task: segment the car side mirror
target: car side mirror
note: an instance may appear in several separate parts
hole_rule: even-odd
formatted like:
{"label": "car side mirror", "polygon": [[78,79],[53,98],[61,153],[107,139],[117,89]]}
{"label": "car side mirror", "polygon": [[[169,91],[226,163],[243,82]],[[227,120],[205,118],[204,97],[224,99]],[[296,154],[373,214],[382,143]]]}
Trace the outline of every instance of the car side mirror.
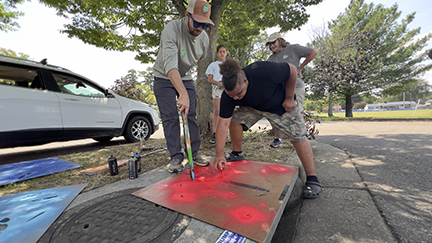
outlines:
{"label": "car side mirror", "polygon": [[85,84],[84,84],[80,82],[76,84],[76,89],[78,89],[80,87],[86,88]]}
{"label": "car side mirror", "polygon": [[107,89],[106,88],[105,93],[106,97],[109,98],[115,98],[115,96]]}

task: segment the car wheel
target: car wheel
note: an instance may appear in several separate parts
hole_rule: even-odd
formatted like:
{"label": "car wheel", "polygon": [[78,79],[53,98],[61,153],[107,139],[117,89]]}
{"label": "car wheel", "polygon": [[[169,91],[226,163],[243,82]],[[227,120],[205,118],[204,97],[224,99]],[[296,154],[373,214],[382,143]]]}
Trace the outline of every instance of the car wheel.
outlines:
{"label": "car wheel", "polygon": [[106,142],[110,141],[113,137],[105,136],[107,137],[100,137],[92,138],[96,141],[101,142]]}
{"label": "car wheel", "polygon": [[151,132],[151,128],[150,123],[148,119],[142,116],[135,116],[128,122],[124,135],[123,135],[125,139],[128,143],[132,143],[140,141],[142,139],[147,140],[150,136]]}

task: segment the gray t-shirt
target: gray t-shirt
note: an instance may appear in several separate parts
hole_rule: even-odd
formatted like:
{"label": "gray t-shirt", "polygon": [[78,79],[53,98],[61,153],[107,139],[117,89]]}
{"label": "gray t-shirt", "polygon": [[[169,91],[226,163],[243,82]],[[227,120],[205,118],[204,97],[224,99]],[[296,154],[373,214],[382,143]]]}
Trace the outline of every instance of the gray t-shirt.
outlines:
{"label": "gray t-shirt", "polygon": [[[283,50],[276,54],[272,54],[268,59],[267,61],[276,62],[283,62],[292,64],[298,68],[300,65],[300,59],[303,58],[307,57],[307,56],[312,49],[312,48],[307,47],[298,45],[299,44],[291,45],[287,44],[287,45]],[[305,86],[303,80],[299,77],[297,77],[296,89],[298,88],[302,88]]]}
{"label": "gray t-shirt", "polygon": [[209,39],[207,33],[203,31],[199,36],[194,36],[188,32],[185,24],[186,18],[181,18],[183,19],[174,20],[168,23],[161,34],[161,40],[158,55],[155,63],[153,67],[155,77],[168,79],[167,72],[173,69],[178,69],[182,80],[188,80],[192,79],[190,71],[191,69],[198,61],[206,56],[209,44]]}

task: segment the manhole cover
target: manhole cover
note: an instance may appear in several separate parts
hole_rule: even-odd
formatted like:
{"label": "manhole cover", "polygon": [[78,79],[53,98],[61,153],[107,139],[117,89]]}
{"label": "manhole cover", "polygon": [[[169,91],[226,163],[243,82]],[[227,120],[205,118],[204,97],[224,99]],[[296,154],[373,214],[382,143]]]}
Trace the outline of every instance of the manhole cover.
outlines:
{"label": "manhole cover", "polygon": [[[55,229],[48,241],[41,241],[54,243],[73,242],[79,243],[86,242],[108,243],[117,242],[173,242],[185,230],[190,218],[184,216],[176,212],[137,197],[128,194],[119,196],[85,208],[76,213],[69,216],[64,222],[60,222],[60,226],[54,226]],[[181,219],[186,219],[187,223],[183,223]]]}

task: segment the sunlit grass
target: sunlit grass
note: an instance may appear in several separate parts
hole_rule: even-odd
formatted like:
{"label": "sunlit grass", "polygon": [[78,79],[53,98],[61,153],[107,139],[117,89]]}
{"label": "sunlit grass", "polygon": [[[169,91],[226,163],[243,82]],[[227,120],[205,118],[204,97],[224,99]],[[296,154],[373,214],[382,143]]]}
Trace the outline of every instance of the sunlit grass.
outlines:
{"label": "sunlit grass", "polygon": [[[407,110],[385,111],[362,112],[353,112],[353,118],[377,119],[381,118],[382,119],[391,119],[389,118],[398,119],[404,119],[427,118],[432,118],[432,109],[424,109],[420,110]],[[321,114],[317,114],[320,119],[331,119],[326,112]],[[335,119],[336,118],[345,118],[345,113],[333,113]],[[353,119],[351,118],[347,118],[348,119]]]}

